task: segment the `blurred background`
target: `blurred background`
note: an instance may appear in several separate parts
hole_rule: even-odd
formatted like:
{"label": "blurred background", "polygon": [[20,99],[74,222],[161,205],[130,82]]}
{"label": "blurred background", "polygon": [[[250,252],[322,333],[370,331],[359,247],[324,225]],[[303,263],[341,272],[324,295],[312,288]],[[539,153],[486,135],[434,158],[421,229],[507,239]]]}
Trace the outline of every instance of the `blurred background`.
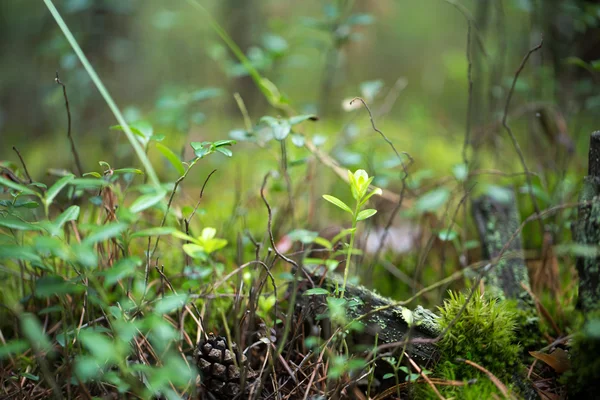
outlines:
{"label": "blurred background", "polygon": [[[518,187],[523,215],[532,212],[523,178],[502,175],[523,172],[511,141],[501,123],[514,77],[528,51],[544,40],[542,49],[531,54],[520,75],[506,116],[535,176],[534,191],[544,208],[576,198],[576,185],[585,174],[589,133],[598,128],[600,52],[600,2],[576,0],[421,0],[337,0],[325,1],[240,0],[200,1],[216,21],[223,26],[261,74],[271,81],[299,114],[317,114],[318,122],[304,122],[298,130],[347,169],[367,168],[377,185],[400,193],[399,162],[388,146],[372,128],[365,108],[350,106],[348,100],[360,95],[371,108],[376,124],[399,148],[413,156],[407,199],[394,246],[398,252],[411,250],[411,219],[426,227],[428,215],[440,212],[449,198],[460,199],[446,184],[460,180],[465,132],[469,132],[469,171],[486,168],[485,176],[477,176],[474,191],[498,192],[503,184]],[[280,112],[270,106],[240,63],[211,27],[209,17],[186,1],[130,0],[58,0],[54,3],[129,122],[185,158],[192,158],[191,141],[237,139],[232,158],[216,155],[202,161],[186,181],[180,203],[193,205],[199,188],[211,170],[218,169],[198,215],[203,224],[215,226],[232,241],[243,227],[263,236],[267,219],[258,193],[265,172],[282,166],[280,143],[247,135],[249,130],[260,133],[262,116],[278,117]],[[107,161],[113,168],[140,167],[122,132],[109,128],[117,123],[42,1],[38,0],[1,0],[0,5],[0,164],[17,169],[20,162],[12,146],[18,148],[35,180],[45,181],[62,170],[76,170],[67,135],[67,119],[62,89],[55,81],[57,71],[67,90],[72,118],[72,132],[85,172],[103,171],[98,161]],[[321,195],[328,192],[347,199],[347,188],[329,168],[320,165],[297,139],[287,146],[287,160],[299,209],[296,216],[306,227],[320,231],[343,214],[322,203]],[[164,182],[172,182],[179,176],[163,156],[151,146],[147,150]],[[280,179],[270,185],[272,200],[287,201],[286,182]],[[384,225],[392,206],[380,204],[375,224]],[[541,237],[526,234],[526,246],[540,245]],[[568,222],[557,221],[555,234],[568,232]]]}

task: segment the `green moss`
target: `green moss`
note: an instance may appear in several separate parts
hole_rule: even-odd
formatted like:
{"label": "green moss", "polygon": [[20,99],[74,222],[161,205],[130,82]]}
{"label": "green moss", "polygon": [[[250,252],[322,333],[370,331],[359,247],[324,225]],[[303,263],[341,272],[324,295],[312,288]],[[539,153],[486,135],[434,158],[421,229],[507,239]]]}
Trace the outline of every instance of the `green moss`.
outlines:
{"label": "green moss", "polygon": [[[456,322],[453,321],[465,304],[466,296],[462,293],[450,292],[450,296],[440,308],[439,326],[443,329],[453,323],[449,330],[439,343],[440,351],[446,361],[454,363],[455,358],[459,357],[473,361],[487,369],[502,380],[509,382],[518,363],[521,350],[516,337],[516,322],[514,306],[507,302],[499,302],[494,299],[487,299],[477,291]],[[469,379],[478,377],[478,373],[473,367],[458,362],[455,366],[455,375],[460,379]]]}

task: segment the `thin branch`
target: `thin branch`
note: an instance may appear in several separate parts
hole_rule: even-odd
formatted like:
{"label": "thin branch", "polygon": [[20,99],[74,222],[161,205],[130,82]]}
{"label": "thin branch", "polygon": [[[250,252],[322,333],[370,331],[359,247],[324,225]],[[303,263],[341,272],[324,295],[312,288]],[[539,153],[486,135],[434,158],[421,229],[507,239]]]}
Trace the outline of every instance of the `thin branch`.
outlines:
{"label": "thin branch", "polygon": [[404,354],[415,369],[427,383],[432,389],[439,399],[444,400],[446,400],[445,399],[438,390],[434,384],[427,376],[423,371],[412,359],[405,351]]}
{"label": "thin branch", "polygon": [[29,173],[25,162],[18,149],[14,146],[13,145],[13,149],[17,155],[20,160],[24,170],[25,174],[29,181],[29,183],[32,183],[33,181],[30,174]]}
{"label": "thin branch", "polygon": [[[400,162],[404,173],[401,179],[401,190],[395,207],[392,212],[384,229],[372,262],[368,270],[371,271],[378,259],[383,248],[393,222],[402,205],[407,187],[406,181],[409,175],[407,169],[414,161],[414,160],[409,153],[405,152],[400,153],[389,138],[380,130],[376,127],[372,112],[371,111],[365,100],[359,97],[356,97],[350,101],[350,105],[356,100],[360,101],[368,112],[371,124],[374,131],[380,134],[382,138],[386,141],[392,149]],[[408,165],[405,164],[402,158],[401,154],[406,156],[409,160]]]}
{"label": "thin branch", "polygon": [[[543,42],[543,37],[539,44],[533,48],[529,50],[523,59],[519,67],[515,73],[511,87],[508,93],[503,115],[502,120],[502,124],[507,132],[511,140],[522,165],[524,170],[527,182],[529,194],[535,210],[536,214],[540,215],[540,209],[533,191],[533,184],[525,159],[524,155],[516,138],[508,124],[507,119],[510,103],[518,78],[530,56],[535,52],[542,48]],[[545,227],[541,218],[539,221],[542,232],[545,232]]]}
{"label": "thin branch", "polygon": [[59,79],[58,70],[56,73],[55,81],[58,85],[62,86],[64,99],[65,99],[65,105],[67,113],[68,124],[67,135],[70,142],[71,147],[71,151],[74,157],[77,169],[80,176],[83,175],[83,170],[79,156],[72,136],[71,129],[71,115],[69,103],[66,89],[66,85]]}
{"label": "thin branch", "polygon": [[511,397],[506,386],[493,374],[489,370],[470,360],[463,359],[458,357],[456,360],[458,362],[462,362],[473,367],[486,374],[489,378],[505,397],[506,398],[511,399]]}

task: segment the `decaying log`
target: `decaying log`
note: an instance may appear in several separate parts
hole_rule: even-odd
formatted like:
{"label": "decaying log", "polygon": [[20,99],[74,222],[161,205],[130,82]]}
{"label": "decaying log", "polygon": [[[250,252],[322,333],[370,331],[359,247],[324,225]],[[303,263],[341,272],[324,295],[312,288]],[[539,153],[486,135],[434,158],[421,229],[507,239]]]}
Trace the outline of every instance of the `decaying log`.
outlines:
{"label": "decaying log", "polygon": [[[519,214],[513,191],[507,189],[506,193],[510,195],[505,199],[500,199],[485,195],[473,201],[472,211],[482,244],[484,258],[492,259],[498,256],[506,244],[518,229],[520,224]],[[521,283],[529,287],[529,278],[525,262],[522,256],[522,238],[520,234],[512,240],[505,254],[510,253],[511,257],[501,260],[486,276],[486,286],[494,296],[501,298],[527,299],[528,295]]]}
{"label": "decaying log", "polygon": [[[352,336],[355,344],[364,344],[373,347],[376,335],[378,344],[401,342],[407,339],[434,339],[440,332],[436,321],[437,317],[433,312],[418,306],[412,311],[413,325],[411,329],[403,316],[403,307],[395,305],[376,312],[370,312],[376,308],[389,306],[395,302],[362,286],[356,286],[347,284],[344,296],[350,306],[347,311],[347,317],[349,321],[368,314],[366,318],[359,319],[365,330]],[[299,310],[305,317],[314,318],[318,315],[327,312],[326,295],[301,296],[298,302]],[[436,348],[433,343],[408,343],[406,351],[423,366],[428,365],[437,360]],[[343,279],[338,274],[329,274],[320,286],[334,293],[336,286],[341,287]],[[314,270],[310,273],[319,281],[320,277]],[[300,294],[309,287],[300,287]]]}
{"label": "decaying log", "polygon": [[590,202],[578,208],[578,218],[573,230],[574,238],[577,243],[586,246],[586,251],[577,258],[577,268],[579,276],[579,288],[578,307],[585,312],[596,310],[600,309],[600,256],[597,248],[600,244],[600,202],[599,198],[600,192],[600,130],[592,133],[590,140],[588,174],[584,179],[583,188],[580,195],[580,202]]}

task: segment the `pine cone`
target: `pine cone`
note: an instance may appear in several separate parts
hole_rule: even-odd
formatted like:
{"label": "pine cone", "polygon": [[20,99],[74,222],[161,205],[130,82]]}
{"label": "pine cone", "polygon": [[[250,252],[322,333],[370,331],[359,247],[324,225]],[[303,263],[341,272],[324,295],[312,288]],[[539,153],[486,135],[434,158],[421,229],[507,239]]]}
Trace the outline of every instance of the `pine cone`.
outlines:
{"label": "pine cone", "polygon": [[[203,385],[208,393],[217,399],[230,399],[237,396],[241,398],[246,398],[253,386],[257,383],[256,379],[257,373],[250,369],[247,365],[247,360],[246,356],[239,352],[235,343],[231,345],[231,352],[227,344],[226,338],[220,336],[216,337],[211,333],[206,341],[201,341],[195,351],[196,362],[201,374]],[[244,392],[242,394],[241,381],[241,373],[240,366],[244,365],[246,369],[247,374]]]}

